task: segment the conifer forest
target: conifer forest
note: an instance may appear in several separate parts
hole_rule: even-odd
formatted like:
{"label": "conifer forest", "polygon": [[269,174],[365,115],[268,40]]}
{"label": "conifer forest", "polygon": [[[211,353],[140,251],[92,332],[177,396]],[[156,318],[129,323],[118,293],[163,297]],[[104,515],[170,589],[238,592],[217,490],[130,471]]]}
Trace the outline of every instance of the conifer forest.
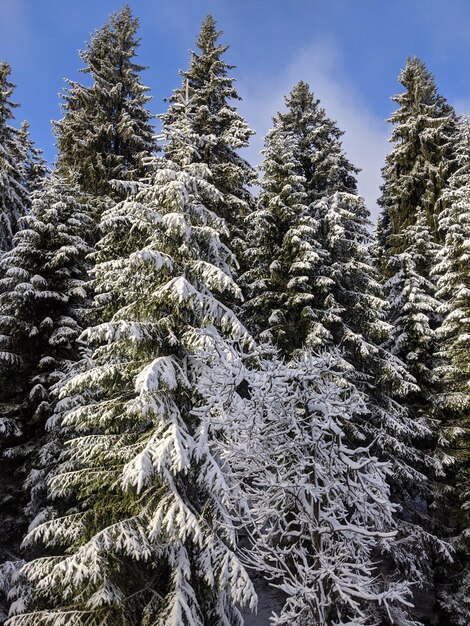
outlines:
{"label": "conifer forest", "polygon": [[[264,140],[261,166],[255,169],[240,153],[254,133],[237,108],[238,96],[223,34],[211,14],[204,19],[189,59],[158,120],[149,111],[150,90],[141,80],[139,20],[126,5],[93,33],[80,56],[84,83],[68,80],[62,94],[62,118],[52,123],[58,158],[48,165],[18,116],[10,65],[0,66],[0,624],[14,626],[470,626],[470,118],[456,115],[421,58],[404,58],[389,128],[389,150],[384,165],[377,226],[357,188],[358,169],[341,146],[343,133],[307,82],[294,83]],[[270,611],[259,612],[261,598]]]}

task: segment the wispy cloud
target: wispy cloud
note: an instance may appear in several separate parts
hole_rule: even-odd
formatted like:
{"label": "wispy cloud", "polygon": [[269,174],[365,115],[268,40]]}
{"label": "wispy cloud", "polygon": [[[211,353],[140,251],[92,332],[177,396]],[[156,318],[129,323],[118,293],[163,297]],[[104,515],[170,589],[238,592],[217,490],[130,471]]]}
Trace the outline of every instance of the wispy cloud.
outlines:
{"label": "wispy cloud", "polygon": [[294,84],[300,80],[306,81],[319,99],[328,116],[336,120],[340,128],[344,131],[343,145],[350,160],[362,170],[359,176],[359,190],[365,198],[374,220],[378,214],[377,199],[380,195],[381,171],[389,146],[387,141],[390,130],[385,121],[373,112],[350,79],[345,75],[340,48],[333,40],[323,40],[304,49],[292,59],[288,63],[284,68],[277,68],[277,76],[248,76],[240,81],[238,87],[240,94],[243,98],[240,109],[257,133],[245,155],[254,163],[259,163],[260,159],[259,153],[263,145],[263,137],[270,126],[272,117],[277,111],[285,109],[284,96],[290,92]]}

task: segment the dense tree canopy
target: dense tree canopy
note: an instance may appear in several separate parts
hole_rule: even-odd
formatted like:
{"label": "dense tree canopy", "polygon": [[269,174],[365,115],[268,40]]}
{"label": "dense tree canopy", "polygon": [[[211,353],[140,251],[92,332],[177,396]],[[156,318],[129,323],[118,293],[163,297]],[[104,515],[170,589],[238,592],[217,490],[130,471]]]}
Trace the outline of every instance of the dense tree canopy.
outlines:
{"label": "dense tree canopy", "polygon": [[270,615],[271,626],[424,626],[429,623],[464,626],[470,621],[469,496],[470,462],[470,122],[457,118],[421,59],[409,58],[399,78],[405,91],[394,98],[392,146],[384,164],[380,222],[374,237],[368,207],[358,192],[357,173],[342,147],[342,133],[305,81],[296,83],[265,137],[259,180],[243,153],[253,132],[237,108],[239,96],[214,17],[205,17],[180,85],[154,128],[137,56],[139,23],[127,5],[94,33],[81,55],[86,84],[68,80],[63,96],[63,118],[53,124],[59,154],[51,173],[31,139],[27,122],[15,128],[9,64],[0,62],[0,619],[7,626],[241,626],[266,584],[275,590],[277,610]]}

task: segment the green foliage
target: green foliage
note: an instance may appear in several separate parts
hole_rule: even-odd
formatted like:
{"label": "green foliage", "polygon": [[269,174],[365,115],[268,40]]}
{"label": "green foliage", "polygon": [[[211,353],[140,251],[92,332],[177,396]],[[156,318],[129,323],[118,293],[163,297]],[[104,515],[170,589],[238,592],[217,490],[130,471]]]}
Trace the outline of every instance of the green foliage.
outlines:
{"label": "green foliage", "polygon": [[250,234],[250,244],[245,253],[247,265],[252,268],[243,275],[242,279],[250,295],[243,308],[244,316],[262,341],[269,340],[287,356],[309,343],[318,346],[324,338],[320,332],[316,319],[314,309],[327,280],[322,263],[326,255],[316,240],[317,223],[307,203],[306,182],[298,156],[298,145],[295,139],[285,132],[277,119],[275,125],[266,138],[262,168],[264,174],[257,208],[246,220]]}
{"label": "green foliage", "polygon": [[437,278],[438,294],[442,301],[440,311],[443,317],[442,323],[437,331],[438,345],[436,372],[441,383],[436,400],[437,407],[444,417],[442,427],[444,437],[455,461],[448,471],[448,480],[453,488],[451,499],[444,502],[450,512],[457,551],[457,558],[452,568],[447,568],[446,577],[452,584],[445,586],[441,599],[445,609],[458,626],[463,626],[470,616],[470,605],[468,597],[468,588],[470,573],[470,543],[469,539],[470,525],[470,495],[468,486],[470,477],[470,262],[470,121],[464,117],[459,124],[459,140],[457,146],[457,167],[443,196],[444,209],[440,215],[439,226],[444,242],[432,274]]}
{"label": "green foliage", "polygon": [[3,415],[11,416],[11,431],[28,431],[37,422],[42,423],[49,412],[48,389],[59,377],[64,362],[76,355],[75,341],[80,333],[80,310],[86,299],[84,284],[87,266],[84,258],[91,250],[86,241],[92,220],[86,200],[77,190],[54,177],[38,195],[33,203],[32,213],[22,219],[22,228],[15,237],[15,247],[1,258],[0,302],[2,310],[0,325],[2,335],[1,374],[6,384],[2,385]]}
{"label": "green foliage", "polygon": [[[230,232],[230,245],[234,248],[234,238],[243,237],[242,221],[253,206],[253,199],[249,188],[255,181],[255,174],[251,166],[237,153],[238,149],[247,147],[250,136],[254,134],[233,104],[239,97],[233,84],[235,79],[228,75],[234,66],[227,64],[222,57],[229,48],[218,42],[221,32],[216,31],[216,22],[210,14],[203,22],[197,40],[198,52],[192,52],[188,70],[180,72],[183,78],[182,88],[176,90],[170,99],[169,111],[160,117],[166,126],[171,125],[172,133],[165,148],[165,154],[174,162],[183,164],[184,158],[206,166],[210,169],[211,182],[221,194],[210,206],[213,211],[225,220]],[[181,153],[181,134],[189,132],[197,139],[190,155]]]}
{"label": "green foliage", "polygon": [[300,81],[295,85],[290,94],[286,98],[287,111],[283,113],[278,113],[277,119],[279,124],[286,133],[294,139],[297,145],[297,157],[300,162],[306,183],[307,198],[310,203],[338,191],[354,193],[358,190],[355,175],[360,171],[349,162],[342,149],[341,138],[344,133],[338,128],[335,122],[326,116],[324,109],[320,107],[320,102],[311,91],[307,83]]}
{"label": "green foliage", "polygon": [[419,211],[415,224],[409,226],[398,236],[403,252],[390,257],[388,267],[391,278],[384,284],[390,306],[388,318],[392,326],[391,336],[386,346],[407,365],[407,369],[417,382],[420,393],[413,399],[418,414],[429,411],[428,403],[430,395],[434,393],[437,381],[434,371],[436,340],[435,331],[439,318],[438,312],[439,302],[436,298],[436,285],[428,278],[440,246],[434,243],[424,212]]}
{"label": "green foliage", "polygon": [[438,218],[441,207],[439,200],[442,191],[453,169],[456,120],[455,111],[437,91],[434,79],[422,61],[416,57],[408,59],[398,79],[407,91],[391,98],[400,107],[391,115],[390,122],[395,125],[390,136],[394,147],[387,157],[383,173],[384,182],[379,203],[383,210],[378,227],[378,240],[381,256],[404,252],[400,240],[400,234],[406,227],[416,223],[418,209],[423,211],[434,239],[438,241]]}
{"label": "green foliage", "polygon": [[27,213],[30,207],[30,201],[28,183],[29,174],[25,166],[30,153],[30,145],[26,125],[19,131],[8,124],[14,116],[13,111],[19,105],[9,100],[16,86],[8,80],[12,68],[4,61],[0,66],[0,253],[10,250],[13,244],[13,238],[18,229],[18,220]]}
{"label": "green foliage", "polygon": [[[85,259],[91,249],[86,241],[92,225],[87,199],[75,188],[54,177],[36,194],[31,213],[21,219],[21,229],[15,236],[13,249],[3,255],[0,261],[1,274],[0,285],[0,332],[2,348],[0,355],[0,442],[2,475],[8,478],[2,490],[2,499],[0,559],[14,562],[20,558],[19,547],[28,522],[37,517],[43,519],[51,514],[45,495],[47,473],[58,463],[61,444],[44,431],[46,421],[54,412],[57,401],[52,389],[66,374],[71,364],[79,358],[76,340],[82,329],[82,311],[87,299],[84,283],[88,267]],[[1,569],[14,567],[8,561]]]}
{"label": "green foliage", "polygon": [[[238,605],[253,605],[255,596],[246,572],[236,556],[236,530],[229,517],[232,488],[222,466],[211,450],[211,425],[205,416],[213,400],[200,391],[207,360],[217,362],[226,352],[222,334],[247,342],[250,338],[233,313],[214,294],[229,292],[233,298],[241,295],[229,272],[235,258],[219,237],[227,232],[223,220],[206,207],[205,200],[216,200],[221,194],[206,180],[207,170],[188,161],[184,168],[163,158],[152,162],[152,177],[128,190],[129,198],[105,211],[100,224],[104,236],[98,246],[95,288],[103,322],[87,329],[81,338],[95,349],[88,367],[60,386],[60,396],[65,405],[60,427],[69,437],[58,471],[48,478],[51,495],[60,501],[77,503],[70,511],[32,527],[26,542],[42,543],[58,557],[35,560],[23,567],[9,624],[136,624],[240,624]],[[191,152],[191,134],[182,139]]]}
{"label": "green foliage", "polygon": [[145,174],[144,158],[156,150],[153,129],[150,122],[152,116],[145,107],[150,98],[147,94],[148,89],[140,83],[140,72],[146,68],[133,61],[139,44],[136,34],[138,27],[138,19],[132,17],[131,9],[127,6],[111,16],[109,22],[93,34],[90,42],[80,56],[86,66],[81,71],[91,76],[92,85],[87,87],[70,80],[63,96],[64,117],[54,124],[54,132],[57,139],[58,155],[57,163],[58,171],[64,176],[76,178],[82,190],[95,196],[116,195],[111,180],[136,180]]}

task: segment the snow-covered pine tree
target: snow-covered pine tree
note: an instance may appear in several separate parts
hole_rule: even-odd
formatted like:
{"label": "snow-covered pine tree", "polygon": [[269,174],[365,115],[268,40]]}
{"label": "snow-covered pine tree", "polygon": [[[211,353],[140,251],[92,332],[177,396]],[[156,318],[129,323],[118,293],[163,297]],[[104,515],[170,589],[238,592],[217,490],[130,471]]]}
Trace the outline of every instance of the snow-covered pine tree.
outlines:
{"label": "snow-covered pine tree", "polygon": [[[44,504],[44,496],[40,496],[41,484],[41,471],[32,469],[41,467],[39,454],[44,442],[44,424],[53,411],[55,401],[50,389],[64,374],[68,363],[78,358],[76,340],[81,332],[81,309],[86,301],[84,282],[86,275],[86,257],[90,250],[86,240],[91,230],[92,221],[86,200],[77,188],[71,187],[54,176],[37,194],[30,214],[21,219],[21,228],[14,238],[14,247],[1,258],[0,301],[0,333],[2,349],[0,356],[0,435],[2,499],[0,561],[13,561],[19,559],[19,546],[26,530],[27,518],[31,519],[36,512],[35,508]],[[29,497],[33,500],[29,511],[24,510]],[[23,485],[27,476],[31,484]]]}
{"label": "snow-covered pine tree", "polygon": [[246,220],[250,243],[245,252],[246,265],[251,268],[241,277],[249,296],[243,308],[243,315],[247,323],[263,341],[269,340],[287,356],[308,344],[318,347],[324,339],[313,310],[325,285],[323,281],[329,281],[321,264],[326,254],[316,239],[317,223],[307,199],[306,181],[299,158],[299,144],[295,136],[284,130],[281,120],[277,117],[274,121],[274,127],[266,136],[263,162],[260,168],[264,175],[260,183],[261,191],[256,208]]}
{"label": "snow-covered pine tree", "polygon": [[[145,182],[128,185],[129,198],[105,211],[100,224],[104,236],[99,245],[99,262],[96,267],[96,299],[104,322],[86,330],[82,339],[96,347],[90,369],[66,382],[60,393],[63,402],[79,399],[77,406],[65,414],[62,426],[73,433],[64,453],[62,469],[50,482],[51,495],[62,500],[72,494],[76,504],[64,515],[34,527],[25,543],[43,541],[54,556],[39,558],[23,566],[8,626],[75,624],[121,626],[158,624],[167,626],[242,625],[237,606],[254,605],[255,597],[249,578],[236,555],[237,531],[229,516],[236,487],[225,479],[225,468],[212,449],[212,424],[201,417],[219,397],[217,388],[203,389],[200,385],[205,356],[201,349],[209,345],[221,365],[231,355],[224,336],[248,343],[251,339],[232,311],[222,304],[217,296],[227,291],[234,297],[240,293],[230,274],[235,259],[220,237],[228,234],[223,220],[205,206],[220,199],[221,193],[206,180],[211,176],[204,164],[193,163],[193,150],[204,151],[204,140],[191,132],[190,122],[179,136],[188,153],[182,164],[154,157],[151,177]],[[174,138],[173,127],[165,126],[165,133]]]}
{"label": "snow-covered pine tree", "polygon": [[[435,293],[435,282],[430,276],[432,257],[436,255],[442,239],[438,228],[439,214],[445,207],[442,193],[455,166],[455,148],[456,116],[451,106],[439,95],[433,78],[421,60],[414,58],[408,60],[398,79],[407,91],[392,98],[399,106],[389,119],[394,125],[391,136],[393,147],[387,158],[383,173],[384,181],[379,202],[382,208],[377,231],[376,260],[388,280],[387,287],[391,310],[390,323],[400,325],[408,316],[397,310],[397,305],[404,303],[418,323],[413,334],[407,335],[407,346],[400,328],[396,327],[386,347],[404,359],[417,381],[417,390],[403,401],[413,419],[425,420],[430,434],[422,443],[435,463],[427,469],[428,487],[408,512],[419,520],[424,530],[435,535],[439,520],[428,506],[442,490],[436,479],[442,472],[442,461],[445,457],[438,446],[440,416],[435,404],[436,379],[433,373],[433,336],[437,321],[437,303],[432,301]],[[409,249],[413,254],[406,263],[413,264],[415,291],[409,300],[409,283],[403,280],[403,262]],[[433,552],[429,552],[430,567],[435,568]]]}
{"label": "snow-covered pine tree", "polygon": [[[250,548],[247,552],[248,561],[280,590],[283,601],[282,611],[271,618],[271,624],[278,626],[290,624],[314,626],[376,623],[378,607],[385,608],[392,620],[401,616],[409,590],[408,585],[395,581],[386,586],[376,562],[380,543],[393,543],[395,505],[391,505],[386,477],[392,468],[373,456],[370,445],[351,446],[351,431],[356,433],[355,416],[368,412],[363,396],[347,381],[336,362],[337,356],[315,356],[307,349],[287,365],[265,347],[252,371],[234,354],[228,369],[213,369],[204,384],[209,388],[223,388],[231,378],[233,388],[241,376],[250,381],[250,398],[232,403],[231,436],[220,441],[223,456],[241,483],[245,501],[241,503],[241,516],[250,535]],[[221,417],[216,403],[213,409],[215,424]]]}
{"label": "snow-covered pine tree", "polygon": [[[354,168],[341,158],[342,168],[330,170],[331,188],[320,177],[319,192],[315,192],[315,176],[304,164],[317,149],[306,144],[309,134],[284,130],[283,113],[276,120],[268,140],[263,168],[266,174],[258,207],[249,219],[256,224],[249,257],[253,270],[244,277],[251,278],[252,292],[245,306],[245,312],[255,303],[249,321],[254,321],[257,307],[265,327],[256,329],[258,333],[266,332],[272,335],[274,324],[286,320],[284,327],[275,328],[294,338],[283,346],[286,357],[307,344],[318,350],[339,350],[346,378],[364,395],[368,413],[351,421],[368,443],[375,442],[374,454],[392,464],[393,471],[389,478],[393,498],[403,507],[400,531],[402,539],[387,556],[397,565],[402,577],[424,585],[432,576],[428,556],[432,545],[439,552],[447,548],[416,523],[415,501],[428,487],[426,475],[435,462],[419,447],[430,434],[429,425],[421,418],[412,419],[408,409],[402,406],[402,399],[419,388],[401,360],[390,353],[383,345],[390,337],[391,326],[387,321],[387,305],[370,252],[371,242],[369,214],[362,199],[355,192]],[[289,311],[279,310],[279,303],[288,297],[282,292],[289,284],[277,285],[276,304],[272,297],[274,271],[285,266],[284,233],[295,234],[295,245],[309,257],[309,264],[296,265],[294,254],[288,259],[300,277],[295,296],[308,301],[302,312],[302,321],[307,320],[311,330],[307,338],[298,336],[304,330],[298,318],[289,326]],[[286,152],[274,155],[269,144],[285,142]],[[333,145],[335,154],[342,154],[339,140]],[[328,162],[327,146],[322,146],[324,161]],[[318,128],[312,137],[323,136]],[[314,188],[308,190],[308,176]],[[292,190],[292,207],[288,201]],[[337,157],[329,162],[338,164]],[[283,211],[283,221],[277,216]]]}
{"label": "snow-covered pine tree", "polygon": [[[255,224],[250,264],[262,268],[255,278],[256,308],[263,310],[263,320],[276,319],[276,306],[267,307],[262,299],[270,297],[270,273],[283,265],[285,232],[307,259],[292,257],[289,261],[300,276],[298,283],[305,289],[304,297],[314,299],[314,306],[307,307],[318,324],[314,326],[308,342],[318,349],[341,348],[345,363],[356,383],[370,396],[377,397],[377,408],[389,402],[378,398],[382,392],[404,393],[415,387],[403,364],[380,346],[388,338],[389,326],[384,319],[386,306],[369,251],[371,242],[369,214],[361,197],[345,190],[336,191],[336,182],[343,179],[351,190],[355,189],[355,167],[347,165],[346,157],[341,158],[342,167],[336,173],[333,167],[327,180],[333,181],[320,191],[310,190],[314,202],[310,203],[304,186],[315,185],[312,166],[308,169],[301,164],[310,161],[316,153],[315,145],[309,147],[307,140],[325,134],[314,126],[309,133],[294,129],[290,124],[291,115],[279,114],[267,138],[259,208],[249,217]],[[305,83],[299,83],[288,100],[289,107],[293,107],[302,94],[310,105],[306,107],[308,120],[319,107]],[[396,407],[388,418],[384,414],[377,422],[384,425],[396,413]],[[342,152],[339,141],[331,145],[335,155]],[[297,346],[293,340],[285,354],[290,357]],[[337,163],[338,159],[328,159],[325,144],[323,161]],[[321,109],[328,130],[332,123]],[[280,150],[281,143],[285,145],[285,152]],[[377,379],[383,382],[377,387]],[[390,383],[387,392],[385,382]]]}
{"label": "snow-covered pine tree", "polygon": [[9,121],[14,117],[13,110],[19,105],[9,100],[16,86],[9,80],[11,69],[7,63],[3,62],[0,65],[0,254],[12,248],[13,235],[18,231],[18,220],[28,212],[30,204],[27,188],[25,186],[25,173],[24,162],[26,155],[26,151],[22,143],[22,135],[20,131],[10,126]]}
{"label": "snow-covered pine tree", "polygon": [[433,241],[425,213],[418,208],[416,214],[416,222],[405,228],[401,233],[399,246],[403,249],[401,253],[391,256],[388,263],[388,272],[391,276],[384,286],[389,302],[388,319],[392,327],[391,335],[385,345],[406,364],[408,370],[418,384],[419,392],[412,401],[417,415],[429,410],[428,402],[430,394],[434,393],[437,380],[434,371],[434,355],[436,347],[435,329],[438,322],[439,302],[436,298],[436,285],[428,278],[440,246]]}
{"label": "snow-covered pine tree", "polygon": [[299,81],[286,98],[287,111],[276,115],[273,121],[273,128],[266,137],[263,163],[260,168],[264,174],[260,184],[262,189],[257,206],[247,218],[249,244],[246,250],[244,265],[248,268],[242,280],[248,295],[244,309],[247,322],[266,339],[270,335],[287,356],[305,344],[319,350],[332,340],[330,334],[321,321],[322,314],[331,284],[328,265],[331,260],[326,249],[327,244],[315,202],[336,192],[355,193],[357,189],[356,176],[358,170],[348,161],[341,144],[342,133],[335,122],[328,118],[306,83]]}
{"label": "snow-covered pine tree", "polygon": [[24,156],[23,167],[24,185],[27,191],[31,203],[35,193],[41,189],[46,180],[49,171],[45,160],[42,155],[42,150],[35,147],[35,145],[30,136],[29,126],[28,122],[24,121],[21,126],[18,136],[19,143],[22,148],[22,152]]}
{"label": "snow-covered pine tree", "polygon": [[333,345],[340,349],[345,361],[351,370],[350,378],[366,395],[371,413],[370,437],[378,427],[375,437],[380,432],[382,450],[393,463],[397,463],[392,479],[397,482],[397,492],[406,498],[406,483],[410,488],[425,479],[416,469],[422,456],[415,447],[416,440],[430,432],[423,420],[411,420],[408,413],[395,401],[417,390],[416,384],[401,360],[395,357],[384,347],[390,336],[390,325],[386,322],[387,306],[370,253],[372,239],[369,228],[369,213],[360,196],[338,192],[329,198],[317,203],[317,209],[323,232],[322,238],[329,256],[328,260],[331,282],[323,313],[322,323],[330,331]]}
{"label": "snow-covered pine tree", "polygon": [[145,68],[134,61],[139,43],[136,33],[138,28],[138,19],[133,18],[129,6],[110,16],[109,22],[93,34],[85,50],[79,53],[85,66],[81,71],[92,78],[91,86],[85,86],[67,79],[68,86],[63,95],[64,118],[54,123],[58,151],[57,166],[60,174],[67,176],[71,173],[73,181],[78,175],[78,182],[82,190],[95,196],[116,195],[109,181],[114,179],[125,180],[136,180],[145,173],[144,159],[156,149],[150,113],[145,106],[150,99],[147,88],[140,82],[140,74]]}
{"label": "snow-covered pine tree", "polygon": [[[391,327],[387,320],[387,306],[371,256],[371,237],[368,221],[369,216],[361,198],[353,194],[336,193],[326,201],[319,201],[318,207],[325,232],[326,247],[330,254],[333,286],[327,300],[323,323],[330,331],[334,340],[351,370],[348,377],[365,396],[369,412],[362,424],[363,432],[368,433],[367,441],[375,441],[374,453],[381,459],[390,461],[393,469],[389,479],[393,501],[401,506],[398,526],[399,538],[391,551],[382,553],[389,563],[393,563],[404,579],[426,589],[432,588],[434,575],[433,568],[435,561],[451,561],[449,546],[434,532],[425,504],[431,493],[433,482],[428,479],[441,472],[441,462],[428,450],[433,431],[427,415],[415,415],[410,406],[421,390],[403,362],[389,351]],[[397,623],[409,624],[404,617]]]}
{"label": "snow-covered pine tree", "polygon": [[443,604],[456,625],[463,626],[470,621],[470,493],[469,489],[470,479],[470,120],[465,116],[459,123],[459,140],[457,146],[457,169],[450,179],[448,188],[443,193],[444,208],[439,217],[439,228],[444,242],[432,274],[437,279],[438,295],[442,302],[440,311],[444,319],[437,330],[438,348],[436,372],[441,382],[436,404],[445,416],[443,423],[444,432],[455,460],[449,471],[454,489],[452,524],[456,535],[457,560],[452,570],[447,572],[446,581],[449,585],[444,585]]}
{"label": "snow-covered pine tree", "polygon": [[[234,86],[235,79],[228,75],[234,66],[227,64],[223,56],[229,48],[218,42],[221,32],[217,31],[215,19],[209,14],[202,23],[197,42],[198,52],[192,52],[188,71],[180,71],[183,79],[182,86],[171,95],[169,111],[161,116],[163,123],[173,125],[173,134],[165,147],[165,155],[176,163],[181,163],[181,144],[178,136],[190,121],[190,131],[204,140],[200,148],[192,153],[192,160],[208,167],[211,173],[211,182],[220,193],[210,208],[226,221],[230,234],[230,246],[235,252],[242,243],[237,241],[240,237],[244,241],[243,218],[252,210],[253,198],[249,189],[256,179],[254,169],[237,153],[238,149],[246,147],[253,132],[232,103],[240,99]],[[188,106],[192,113],[188,119]]]}
{"label": "snow-covered pine tree", "polygon": [[337,191],[342,191],[354,193],[358,190],[355,175],[360,171],[349,162],[342,148],[341,139],[343,133],[334,121],[327,117],[324,109],[320,107],[320,102],[311,91],[307,83],[300,81],[293,88],[291,92],[286,98],[287,112],[278,113],[278,122],[284,131],[295,139],[298,146],[297,157],[300,161],[307,186],[308,202],[312,202]]}
{"label": "snow-covered pine tree", "polygon": [[416,223],[418,207],[424,212],[434,239],[438,240],[438,217],[441,207],[439,199],[453,168],[454,157],[453,148],[455,142],[456,116],[454,110],[437,91],[434,79],[422,61],[416,57],[408,59],[398,79],[407,91],[392,98],[399,108],[392,114],[390,121],[394,126],[391,136],[393,148],[387,157],[383,173],[382,195],[379,201],[382,211],[378,225],[378,248],[379,262],[386,264],[389,255],[403,252],[405,244],[400,244],[400,234],[408,226]]}

